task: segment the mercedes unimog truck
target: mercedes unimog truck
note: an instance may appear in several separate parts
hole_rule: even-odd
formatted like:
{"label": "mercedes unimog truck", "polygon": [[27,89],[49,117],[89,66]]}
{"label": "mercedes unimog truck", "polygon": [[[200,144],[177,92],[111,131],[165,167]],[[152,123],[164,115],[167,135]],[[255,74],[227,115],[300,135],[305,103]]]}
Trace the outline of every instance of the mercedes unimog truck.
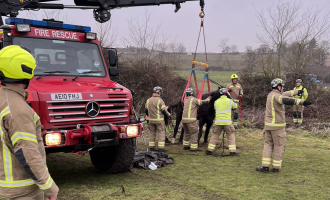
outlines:
{"label": "mercedes unimog truck", "polygon": [[40,117],[41,123],[43,125],[42,136],[47,153],[65,152],[83,155],[89,152],[92,163],[96,168],[108,173],[122,172],[131,169],[137,137],[141,136],[143,132],[143,118],[138,120],[134,112],[132,92],[127,88],[111,80],[110,76],[117,76],[119,72],[117,66],[118,57],[115,49],[108,49],[109,62],[108,67],[102,54],[102,48],[98,41],[96,33],[92,32],[90,27],[64,23],[56,20],[46,20],[42,21],[18,18],[19,10],[76,8],[85,9],[93,9],[94,19],[100,23],[110,20],[110,8],[167,4],[175,4],[175,11],[180,10],[180,4],[187,0],[75,0],[75,6],[69,6],[60,4],[42,3],[43,1],[2,0],[0,4],[0,11],[2,16],[9,16],[4,23],[0,19],[0,48],[10,45],[18,45],[28,50],[36,58],[37,66],[34,72],[35,76],[31,81],[27,90],[29,94],[27,102]]}

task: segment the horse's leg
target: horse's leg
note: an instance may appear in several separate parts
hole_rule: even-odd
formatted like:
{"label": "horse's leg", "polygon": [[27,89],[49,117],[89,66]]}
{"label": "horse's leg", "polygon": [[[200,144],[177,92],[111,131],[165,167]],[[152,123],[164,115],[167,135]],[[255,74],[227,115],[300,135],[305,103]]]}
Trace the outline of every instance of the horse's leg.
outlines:
{"label": "horse's leg", "polygon": [[173,138],[176,138],[176,136],[178,132],[179,126],[182,119],[182,115],[177,115],[176,118],[176,124],[174,130]]}
{"label": "horse's leg", "polygon": [[197,142],[199,146],[200,138],[202,137],[203,129],[204,122],[201,118],[199,121],[199,126],[198,137],[198,141]]}
{"label": "horse's leg", "polygon": [[179,138],[179,143],[183,143],[184,131],[183,127],[181,130],[180,140]]}

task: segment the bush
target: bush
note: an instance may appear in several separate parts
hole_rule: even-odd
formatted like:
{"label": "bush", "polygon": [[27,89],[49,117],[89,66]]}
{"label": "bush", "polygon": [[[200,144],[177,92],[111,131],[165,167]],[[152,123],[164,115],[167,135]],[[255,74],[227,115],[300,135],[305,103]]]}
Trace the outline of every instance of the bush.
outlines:
{"label": "bush", "polygon": [[[263,76],[263,74],[258,73],[244,70],[239,73],[240,79],[244,92],[244,96],[242,102],[242,108],[243,110],[242,115],[243,119],[244,119],[251,123],[251,127],[259,128],[263,128],[264,125],[265,107],[267,97],[270,91],[270,83],[273,78],[268,78]],[[330,92],[317,85],[306,80],[303,82],[303,86],[308,90],[308,100],[312,102],[313,104],[307,108],[304,109],[304,127],[310,130],[315,129],[315,124],[321,122],[321,124],[317,126],[322,129],[328,126],[328,124],[323,122],[329,122],[330,110],[330,105],[329,101],[330,97]],[[293,125],[292,106],[286,106],[286,110],[287,124]],[[285,83],[285,90],[292,90],[295,86],[295,79],[291,79]]]}
{"label": "bush", "polygon": [[139,113],[143,113],[145,103],[152,95],[153,88],[156,86],[162,87],[164,92],[161,97],[164,101],[166,105],[176,104],[180,99],[186,86],[187,80],[177,75],[173,68],[166,64],[161,64],[157,58],[146,56],[132,56],[126,55],[120,58],[119,66],[120,74],[118,78],[113,80],[116,81],[127,88],[132,90],[135,92],[134,103],[135,110]]}

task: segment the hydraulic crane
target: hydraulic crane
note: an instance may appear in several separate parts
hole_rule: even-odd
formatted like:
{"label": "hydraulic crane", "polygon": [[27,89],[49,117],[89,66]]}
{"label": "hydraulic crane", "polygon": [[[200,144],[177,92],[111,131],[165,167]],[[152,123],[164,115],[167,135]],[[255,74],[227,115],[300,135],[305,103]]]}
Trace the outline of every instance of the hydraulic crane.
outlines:
{"label": "hydraulic crane", "polygon": [[[19,13],[19,11],[26,10],[32,10],[36,11],[42,9],[93,9],[93,16],[98,23],[103,23],[111,19],[111,15],[110,10],[117,8],[131,7],[142,6],[149,6],[165,4],[175,4],[175,12],[179,11],[181,7],[181,3],[184,3],[188,1],[200,1],[200,5],[204,7],[204,0],[74,0],[75,5],[68,5],[52,3],[48,3],[55,0],[0,0],[0,12],[2,16],[16,17]],[[4,24],[1,18],[0,22],[0,26]]]}

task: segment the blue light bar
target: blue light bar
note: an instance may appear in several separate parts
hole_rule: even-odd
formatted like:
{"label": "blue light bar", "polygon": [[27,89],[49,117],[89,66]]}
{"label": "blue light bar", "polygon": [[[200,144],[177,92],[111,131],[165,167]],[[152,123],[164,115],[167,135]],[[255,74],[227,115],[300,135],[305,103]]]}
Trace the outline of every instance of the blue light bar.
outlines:
{"label": "blue light bar", "polygon": [[10,17],[5,20],[5,23],[8,24],[12,25],[19,24],[28,24],[33,27],[34,26],[41,27],[39,26],[52,28],[59,29],[67,29],[73,31],[77,31],[81,32],[81,31],[85,32],[89,32],[91,31],[91,27],[81,26],[77,25],[65,24],[57,22],[43,21],[33,20]]}

